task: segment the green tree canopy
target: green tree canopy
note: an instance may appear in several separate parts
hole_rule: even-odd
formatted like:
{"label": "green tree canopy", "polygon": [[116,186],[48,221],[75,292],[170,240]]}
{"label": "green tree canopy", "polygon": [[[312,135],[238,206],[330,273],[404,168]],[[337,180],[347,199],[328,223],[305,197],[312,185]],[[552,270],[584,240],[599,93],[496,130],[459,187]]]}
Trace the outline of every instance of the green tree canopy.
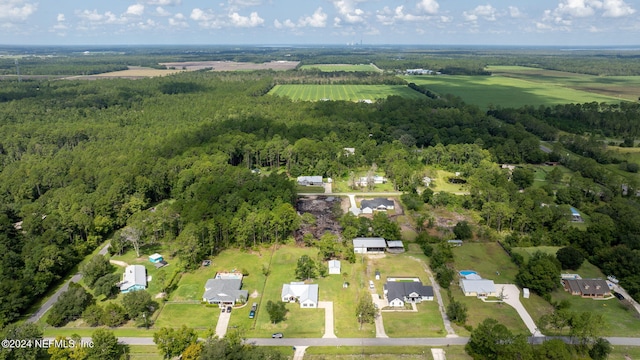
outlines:
{"label": "green tree canopy", "polygon": [[295,272],[297,280],[307,280],[316,277],[316,265],[314,261],[307,255],[302,255],[298,260]]}
{"label": "green tree canopy", "polygon": [[284,303],[279,301],[275,302],[269,300],[266,305],[266,309],[272,323],[275,324],[285,320],[287,310]]}
{"label": "green tree canopy", "polygon": [[533,291],[541,295],[547,294],[553,290],[559,287],[560,271],[560,264],[555,256],[537,250],[531,257],[527,263],[521,268],[516,276],[516,281],[520,286],[529,288]]}
{"label": "green tree canopy", "polygon": [[584,261],[585,260],[584,256],[581,251],[573,247],[569,246],[570,247],[564,247],[558,250],[556,254],[557,259],[561,265],[562,269],[578,270]]}

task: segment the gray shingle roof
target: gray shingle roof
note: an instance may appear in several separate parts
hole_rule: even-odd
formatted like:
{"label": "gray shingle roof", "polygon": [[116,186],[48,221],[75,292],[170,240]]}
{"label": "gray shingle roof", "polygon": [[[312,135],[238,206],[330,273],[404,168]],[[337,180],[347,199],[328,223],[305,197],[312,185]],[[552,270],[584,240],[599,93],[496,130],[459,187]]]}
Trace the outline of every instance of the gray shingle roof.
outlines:
{"label": "gray shingle roof", "polygon": [[414,293],[418,294],[421,297],[433,297],[434,294],[432,286],[425,286],[418,282],[388,282],[384,285],[388,292],[387,294],[387,298],[390,302],[395,299],[399,299],[403,300],[411,294]]}
{"label": "gray shingle roof", "polygon": [[205,285],[205,291],[203,295],[203,300],[211,302],[237,302],[241,296],[245,299],[249,298],[247,290],[240,290],[242,281],[239,279],[209,279]]}

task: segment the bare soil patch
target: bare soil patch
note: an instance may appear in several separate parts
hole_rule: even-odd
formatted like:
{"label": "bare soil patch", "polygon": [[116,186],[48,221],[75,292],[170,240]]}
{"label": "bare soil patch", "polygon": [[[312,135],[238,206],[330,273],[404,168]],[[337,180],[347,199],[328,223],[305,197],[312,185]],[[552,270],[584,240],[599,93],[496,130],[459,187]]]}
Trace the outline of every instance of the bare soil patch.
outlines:
{"label": "bare soil patch", "polygon": [[296,205],[297,211],[301,214],[310,213],[316,218],[316,224],[313,226],[302,226],[295,234],[296,240],[301,241],[305,233],[309,233],[313,234],[315,238],[320,238],[324,233],[328,231],[336,235],[341,238],[341,227],[334,213],[340,213],[342,212],[332,210],[335,208],[342,208],[343,199],[341,197],[323,196],[310,196],[300,197]]}
{"label": "bare soil patch", "polygon": [[212,68],[212,71],[237,71],[260,70],[266,69],[277,70],[288,70],[293,69],[300,63],[297,61],[274,61],[262,63],[251,63],[227,61],[195,61],[193,62],[175,62],[161,63],[159,64],[165,66],[169,69],[188,70],[186,71],[200,70]]}

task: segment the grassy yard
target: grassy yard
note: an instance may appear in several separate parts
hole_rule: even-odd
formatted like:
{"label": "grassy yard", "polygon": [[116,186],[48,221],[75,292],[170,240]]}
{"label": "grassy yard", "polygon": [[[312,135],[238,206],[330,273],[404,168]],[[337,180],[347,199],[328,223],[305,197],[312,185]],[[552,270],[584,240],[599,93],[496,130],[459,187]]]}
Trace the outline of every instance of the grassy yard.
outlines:
{"label": "grassy yard", "polygon": [[437,301],[432,301],[423,302],[417,305],[418,312],[383,312],[382,315],[386,334],[390,337],[442,337],[446,335],[444,328],[442,317],[439,311]]}
{"label": "grassy yard", "polygon": [[432,189],[436,192],[444,191],[445,192],[460,194],[461,193],[468,193],[469,189],[466,184],[453,184],[448,181],[449,178],[455,176],[455,173],[442,170],[436,170],[436,176],[433,181]]}
{"label": "grassy yard", "polygon": [[374,66],[370,64],[311,64],[299,66],[301,70],[305,70],[316,69],[325,72],[335,72],[339,71],[352,72],[377,72],[381,71]]}
{"label": "grassy yard", "polygon": [[221,310],[217,306],[213,307],[202,304],[191,304],[167,303],[161,310],[154,324],[154,328],[171,327],[180,327],[183,325],[193,328],[204,329],[215,328]]}
{"label": "grassy yard", "polygon": [[[369,346],[365,347],[349,346],[341,346],[337,347],[309,347],[305,353],[305,360],[335,359],[346,360],[365,359],[388,360],[405,359],[409,360],[414,359],[432,359],[431,351],[431,347],[413,346]],[[444,349],[447,360],[467,360],[472,358],[465,353],[463,346],[438,347]]]}
{"label": "grassy yard", "polygon": [[404,85],[354,85],[350,84],[338,85],[316,85],[306,84],[302,85],[294,84],[285,84],[283,85],[277,85],[268,93],[272,95],[287,97],[295,101],[319,101],[324,99],[333,100],[356,101],[383,99],[393,95],[400,96],[411,99],[421,99],[425,96],[417,92]]}
{"label": "grassy yard", "polygon": [[163,357],[158,350],[156,346],[131,345],[133,346],[128,346],[127,353],[129,356],[128,358],[131,360],[162,360]]}
{"label": "grassy yard", "polygon": [[[605,275],[601,272],[599,268],[592,264],[587,260],[585,260],[580,268],[576,271],[572,270],[563,270],[563,273],[575,273],[579,274],[583,278],[600,278],[604,279]],[[512,251],[519,253],[523,256],[525,260],[528,260],[531,255],[537,251],[541,251],[546,253],[555,255],[555,253],[562,247],[550,246],[540,246],[536,247],[518,247],[512,248]]]}
{"label": "grassy yard", "polygon": [[467,270],[474,270],[484,278],[492,280],[496,283],[513,283],[516,275],[518,271],[518,267],[513,263],[505,251],[496,243],[471,243],[467,242],[462,246],[453,248],[456,271]]}

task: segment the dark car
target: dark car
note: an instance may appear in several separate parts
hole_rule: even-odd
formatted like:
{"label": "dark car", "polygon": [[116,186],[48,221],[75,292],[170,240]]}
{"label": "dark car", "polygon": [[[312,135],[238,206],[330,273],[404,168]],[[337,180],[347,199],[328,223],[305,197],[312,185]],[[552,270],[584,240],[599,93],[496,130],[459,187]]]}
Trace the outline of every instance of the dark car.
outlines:
{"label": "dark car", "polygon": [[283,338],[283,333],[274,333],[273,335],[272,333],[272,338]]}
{"label": "dark car", "polygon": [[613,294],[616,298],[620,300],[624,300],[626,298],[623,295],[617,292],[613,292]]}
{"label": "dark car", "polygon": [[232,310],[232,307],[231,306],[227,306],[227,311],[229,314]]}

